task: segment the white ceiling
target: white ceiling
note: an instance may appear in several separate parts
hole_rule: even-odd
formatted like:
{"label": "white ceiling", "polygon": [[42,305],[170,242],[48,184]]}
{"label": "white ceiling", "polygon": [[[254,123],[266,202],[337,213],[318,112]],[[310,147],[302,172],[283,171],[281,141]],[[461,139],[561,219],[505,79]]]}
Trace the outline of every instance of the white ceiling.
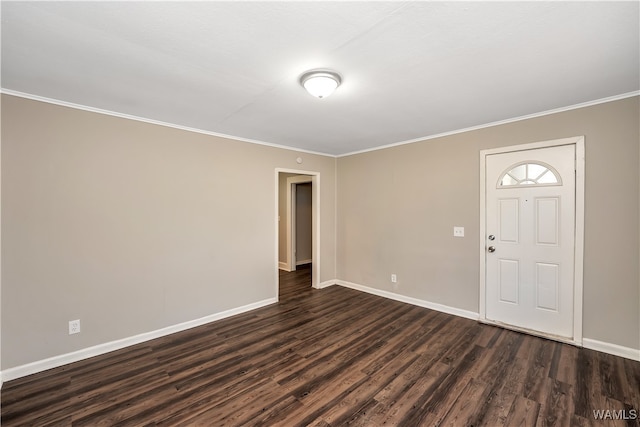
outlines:
{"label": "white ceiling", "polygon": [[[216,2],[2,2],[2,88],[5,93],[26,94],[244,139],[334,155],[355,152],[636,92],[640,89],[639,2]],[[305,70],[322,67],[335,69],[343,75],[343,84],[330,98],[314,99],[297,82]]]}

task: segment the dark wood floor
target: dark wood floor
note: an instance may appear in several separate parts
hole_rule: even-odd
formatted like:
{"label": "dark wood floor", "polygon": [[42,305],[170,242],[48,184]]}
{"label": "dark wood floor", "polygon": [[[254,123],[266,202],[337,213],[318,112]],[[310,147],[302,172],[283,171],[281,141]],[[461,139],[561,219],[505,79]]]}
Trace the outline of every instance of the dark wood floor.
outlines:
{"label": "dark wood floor", "polygon": [[505,330],[445,314],[389,300],[337,286],[315,291],[310,286],[310,269],[303,269],[294,273],[281,273],[280,303],[132,347],[6,383],[2,390],[2,426],[161,425],[244,426],[248,425],[317,426],[357,425],[362,426],[429,426],[440,425],[467,426],[640,426],[637,420],[595,421],[593,410],[610,410],[609,417],[632,416],[640,407],[640,363]]}

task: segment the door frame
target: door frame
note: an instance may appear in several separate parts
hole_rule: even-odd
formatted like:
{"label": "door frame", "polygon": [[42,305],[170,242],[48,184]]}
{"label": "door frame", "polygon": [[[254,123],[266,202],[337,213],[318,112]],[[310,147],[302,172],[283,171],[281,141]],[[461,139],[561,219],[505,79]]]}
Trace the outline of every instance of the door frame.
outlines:
{"label": "door frame", "polygon": [[295,237],[295,230],[292,234],[291,225],[291,197],[294,185],[305,182],[311,182],[312,186],[312,268],[311,275],[312,287],[319,289],[320,279],[320,222],[320,173],[315,171],[311,171],[282,168],[275,168],[275,259],[274,263],[275,271],[275,283],[276,295],[278,295],[279,287],[279,216],[279,173],[288,173],[306,176],[300,177],[293,177],[287,178],[287,212],[286,237],[285,242],[287,246],[287,262],[289,269],[295,270],[295,266],[291,267],[292,261],[292,237]]}
{"label": "door frame", "polygon": [[[585,136],[572,137],[490,149],[480,150],[480,223],[479,250],[480,259],[479,304],[479,321],[555,340],[581,346],[583,339],[583,278],[584,256],[584,214],[585,192]],[[569,339],[493,321],[486,318],[486,157],[489,155],[561,146],[574,144],[576,153],[575,164],[575,236],[574,259],[574,285],[573,328],[573,338]]]}

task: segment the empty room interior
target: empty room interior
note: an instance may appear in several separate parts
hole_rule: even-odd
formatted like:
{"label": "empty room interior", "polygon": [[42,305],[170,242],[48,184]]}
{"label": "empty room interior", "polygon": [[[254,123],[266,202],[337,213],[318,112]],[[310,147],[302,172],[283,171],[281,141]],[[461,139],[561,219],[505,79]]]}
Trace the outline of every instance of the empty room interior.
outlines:
{"label": "empty room interior", "polygon": [[160,425],[373,426],[640,426],[640,2],[433,2],[429,1],[333,2],[65,2],[1,1],[0,388],[2,426]]}

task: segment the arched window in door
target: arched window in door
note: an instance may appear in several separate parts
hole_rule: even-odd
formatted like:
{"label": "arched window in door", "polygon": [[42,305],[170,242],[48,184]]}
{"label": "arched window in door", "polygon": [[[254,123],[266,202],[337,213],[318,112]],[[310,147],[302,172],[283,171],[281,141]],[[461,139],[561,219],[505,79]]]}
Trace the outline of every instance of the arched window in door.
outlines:
{"label": "arched window in door", "polygon": [[562,181],[559,174],[552,166],[539,162],[522,162],[514,165],[507,169],[500,177],[497,184],[497,188],[502,188],[524,186],[547,186],[562,185]]}

